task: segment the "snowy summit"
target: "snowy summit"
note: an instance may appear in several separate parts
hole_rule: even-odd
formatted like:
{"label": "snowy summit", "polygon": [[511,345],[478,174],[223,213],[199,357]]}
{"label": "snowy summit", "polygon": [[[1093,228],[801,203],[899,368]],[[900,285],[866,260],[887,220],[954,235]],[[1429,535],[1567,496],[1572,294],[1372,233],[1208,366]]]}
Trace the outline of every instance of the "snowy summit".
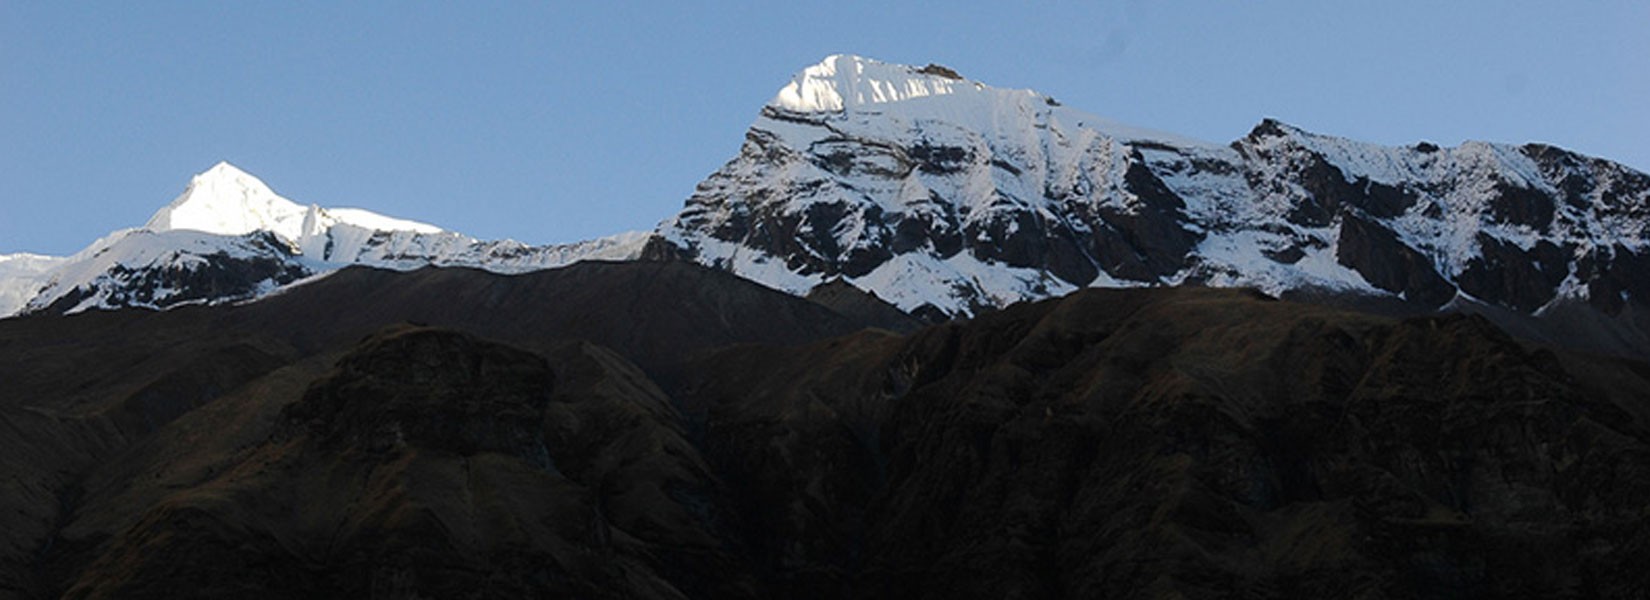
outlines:
{"label": "snowy summit", "polygon": [[442,229],[428,224],[387,217],[359,209],[325,209],[312,205],[305,207],[278,195],[260,179],[226,162],[219,162],[208,170],[193,177],[183,193],[153,215],[143,228],[150,231],[190,230],[223,235],[242,235],[258,231],[273,232],[290,241],[297,242],[306,235],[338,223],[347,223],[374,230],[440,233]]}
{"label": "snowy summit", "polygon": [[1650,288],[1632,282],[1650,279],[1650,177],[1620,165],[1547,146],[1469,142],[1453,149],[1429,144],[1389,147],[1315,134],[1269,119],[1232,144],[1212,143],[1121,124],[1068,106],[1032,90],[999,88],[964,78],[947,67],[890,64],[851,55],[832,55],[794,75],[760,111],[738,156],[698,185],[679,215],[661,225],[658,233],[681,256],[797,294],[838,277],[913,313],[949,318],[1087,287],[1193,284],[1254,287],[1275,295],[1304,291],[1384,297],[1430,309],[1454,302],[1479,302],[1530,314],[1564,303],[1589,303],[1613,315],[1629,299],[1650,300]]}
{"label": "snowy summit", "polygon": [[[952,318],[1090,287],[1202,285],[1252,287],[1274,296],[1350,297],[1429,310],[1470,305],[1527,317],[1582,310],[1613,332],[1630,315],[1650,312],[1650,176],[1615,163],[1541,144],[1379,145],[1316,134],[1268,118],[1231,143],[1213,143],[1121,124],[1062,104],[1033,90],[997,88],[938,65],[907,66],[845,54],[829,56],[784,81],[750,126],[739,154],[695,187],[681,211],[649,234],[636,232],[571,244],[543,246],[479,239],[362,210],[305,206],[281,197],[255,177],[224,162],[203,173],[143,228],[116,232],[71,258],[15,257],[0,263],[0,314],[128,306],[152,307],[256,298],[297,280],[353,264],[405,270],[427,266],[468,266],[509,273],[554,267],[583,259],[679,258],[718,268],[796,295],[838,279],[926,319]],[[1650,348],[1650,331],[1624,344]]]}
{"label": "snowy summit", "polygon": [[228,163],[223,161],[193,177],[180,195],[155,213],[143,227],[113,232],[71,257],[0,256],[0,317],[35,311],[72,313],[90,309],[130,307],[163,308],[187,304],[229,302],[261,297],[284,286],[351,265],[408,270],[431,265],[472,267],[511,273],[550,268],[585,259],[628,260],[637,256],[648,236],[638,231],[568,244],[532,246],[509,240],[482,241],[424,223],[386,216],[358,208],[329,208],[301,204],[282,197],[260,179]]}
{"label": "snowy summit", "polygon": [[950,70],[936,67],[923,69],[902,65],[884,63],[852,55],[839,54],[827,57],[820,63],[803,70],[770,101],[770,106],[797,112],[837,112],[859,109],[868,105],[892,103],[922,97],[949,95],[962,91],[980,93],[984,87],[963,80]]}

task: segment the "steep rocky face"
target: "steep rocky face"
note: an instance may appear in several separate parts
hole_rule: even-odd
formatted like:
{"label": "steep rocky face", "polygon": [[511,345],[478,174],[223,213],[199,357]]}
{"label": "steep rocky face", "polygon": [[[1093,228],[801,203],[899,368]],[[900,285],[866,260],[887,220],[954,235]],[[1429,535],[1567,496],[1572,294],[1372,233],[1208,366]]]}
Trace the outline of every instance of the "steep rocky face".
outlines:
{"label": "steep rocky face", "polygon": [[1352,269],[1377,288],[1428,307],[1440,306],[1454,296],[1454,289],[1433,267],[1432,262],[1423,254],[1400,241],[1397,234],[1378,223],[1353,214],[1344,214],[1340,220],[1336,258],[1339,263]]}
{"label": "steep rocky face", "polygon": [[150,232],[141,229],[114,233],[78,254],[62,260],[36,278],[39,284],[25,294],[30,298],[20,309],[24,312],[67,313],[96,308],[123,307],[163,308],[180,305],[231,302],[254,298],[316,273],[316,264],[303,261],[291,247],[274,233],[262,231],[230,236],[191,231]]}
{"label": "steep rocky face", "polygon": [[[1285,217],[1292,225],[1322,228],[1340,226],[1339,263],[1353,268],[1377,288],[1434,306],[1450,299],[1457,290],[1470,298],[1529,314],[1556,302],[1584,301],[1613,315],[1633,296],[1606,283],[1638,272],[1637,257],[1644,255],[1646,206],[1650,206],[1650,177],[1613,163],[1534,143],[1519,147],[1472,142],[1449,150],[1426,143],[1408,148],[1386,148],[1309,134],[1269,120],[1232,146],[1250,160],[1251,187],[1302,199]],[[1319,236],[1314,243],[1331,243],[1329,236]]]}
{"label": "steep rocky face", "polygon": [[1007,90],[953,77],[954,72],[892,65],[852,56],[834,56],[802,72],[760,111],[738,156],[699,185],[679,215],[661,225],[659,234],[678,254],[797,294],[838,276],[911,312],[963,315],[1085,287],[1196,284],[1257,287],[1274,295],[1304,289],[1396,298],[1428,310],[1460,298],[1530,314],[1557,303],[1586,303],[1611,315],[1650,297],[1641,290],[1650,219],[1650,175],[1541,144],[1386,147],[1312,134],[1270,119],[1228,146],[1123,126],[1064,106],[1029,90]]}

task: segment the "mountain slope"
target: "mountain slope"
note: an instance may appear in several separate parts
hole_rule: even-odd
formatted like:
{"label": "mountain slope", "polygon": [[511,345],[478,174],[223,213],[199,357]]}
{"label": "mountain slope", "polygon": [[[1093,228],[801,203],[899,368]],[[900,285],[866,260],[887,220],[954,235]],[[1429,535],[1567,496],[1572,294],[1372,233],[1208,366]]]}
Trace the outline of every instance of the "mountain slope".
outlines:
{"label": "mountain slope", "polygon": [[1650,298],[1650,176],[1604,161],[1537,144],[1518,146],[1472,142],[1450,149],[1424,143],[1398,149],[1316,135],[1267,119],[1244,138],[1225,146],[1125,126],[1070,108],[1036,92],[993,88],[937,66],[916,68],[839,54],[801,72],[762,109],[739,155],[699,185],[681,213],[659,227],[668,246],[652,248],[654,255],[681,255],[797,294],[838,275],[910,312],[952,317],[1087,287],[1198,284],[1256,287],[1274,295],[1298,289],[1390,297],[1430,309],[1460,297],[1529,314],[1566,302],[1584,302],[1610,314]]}
{"label": "mountain slope", "polygon": [[1644,450],[1650,381],[1643,363],[1529,351],[1481,318],[1457,315],[1400,320],[1264,298],[1248,291],[1181,288],[1090,290],[934,327],[904,338],[866,334],[799,347],[734,349],[704,360],[680,401],[707,415],[705,455],[732,485],[752,526],[752,543],[787,597],[847,588],[854,597],[1379,598],[1448,597],[1632,597],[1650,589],[1650,581],[1627,565],[1645,557],[1650,526],[1632,499],[1650,474]]}
{"label": "mountain slope", "polygon": [[698,185],[681,212],[661,223],[653,234],[631,233],[571,244],[533,247],[510,241],[485,241],[356,209],[305,207],[280,197],[257,179],[224,163],[202,174],[142,229],[116,232],[66,260],[11,259],[0,265],[0,313],[216,303],[255,298],[348,264],[407,269],[436,264],[518,273],[589,259],[686,258],[798,295],[838,279],[931,323],[1091,287],[1194,285],[1258,288],[1267,294],[1419,314],[1455,309],[1477,312],[1531,340],[1610,353],[1650,356],[1650,177],[1617,164],[1538,144],[1387,147],[1318,135],[1269,119],[1229,145],[1125,126],[1066,106],[1036,91],[993,88],[940,66],[910,67],[839,54],[801,72],[762,108],[738,156]]}
{"label": "mountain slope", "polygon": [[1650,587],[1640,568],[1650,535],[1639,499],[1649,488],[1650,371],[1642,363],[1528,349],[1474,316],[1399,319],[1265,298],[1250,291],[1185,288],[1090,290],[899,335],[855,325],[817,306],[726,274],[682,263],[591,263],[514,277],[461,268],[395,272],[354,268],[249,305],[25,316],[0,322],[0,425],[22,433],[0,438],[0,473],[15,482],[0,514],[0,594],[22,597],[251,596],[375,597],[569,594],[594,597],[1241,597],[1389,598],[1438,596],[1637,597]]}
{"label": "mountain slope", "polygon": [[16,254],[0,255],[0,316],[8,316],[21,310],[39,291],[45,284],[44,275],[65,260],[61,257],[55,257],[25,253]]}
{"label": "mountain slope", "polygon": [[300,241],[334,225],[347,224],[372,230],[441,233],[441,229],[430,225],[386,217],[358,209],[322,209],[316,206],[304,207],[278,195],[261,180],[225,162],[220,162],[194,178],[179,197],[155,213],[142,229],[152,231],[185,229],[225,235],[242,235],[259,231],[273,232],[285,239]]}
{"label": "mountain slope", "polygon": [[635,232],[568,244],[532,246],[512,241],[482,241],[422,223],[384,216],[361,209],[302,206],[279,195],[259,179],[224,162],[194,177],[181,195],[155,213],[143,227],[114,232],[73,256],[36,266],[26,273],[6,278],[0,292],[0,315],[34,311],[76,312],[94,308],[164,308],[191,303],[214,303],[257,298],[299,280],[355,264],[397,269],[413,269],[430,265],[475,267],[510,273],[552,268],[585,259],[628,259],[637,256],[647,235]]}
{"label": "mountain slope", "polygon": [[[569,344],[545,356],[445,330],[400,326],[370,337],[291,395],[235,394],[220,401],[264,417],[235,423],[230,436],[207,432],[233,414],[220,410],[180,419],[177,429],[211,440],[245,440],[248,428],[261,434],[239,448],[220,442],[223,454],[178,456],[180,439],[174,437],[93,475],[93,482],[120,482],[132,472],[161,472],[170,483],[195,478],[199,483],[159,493],[145,482],[95,493],[64,537],[113,534],[68,571],[65,597],[124,597],[160,592],[210,598],[253,590],[272,597],[527,597],[677,598],[735,593],[751,584],[730,576],[698,587],[673,576],[677,569],[713,570],[738,563],[723,539],[666,494],[716,492],[715,480],[693,454],[667,401],[635,369],[600,346]],[[664,451],[646,456],[633,449],[652,446]],[[657,531],[667,527],[675,537],[661,539]]]}
{"label": "mountain slope", "polygon": [[[506,276],[473,269],[427,269],[405,272],[353,267],[254,303],[147,310],[91,311],[70,315],[30,314],[0,321],[0,428],[16,434],[0,436],[0,475],[15,492],[0,499],[0,598],[35,589],[23,597],[54,596],[112,540],[148,516],[196,518],[191,502],[215,498],[213,490],[260,490],[271,479],[256,477],[221,488],[195,489],[202,479],[228,474],[227,467],[267,440],[282,410],[358,341],[386,327],[405,327],[411,322],[478,333],[556,358],[557,388],[578,422],[565,424],[581,444],[644,443],[654,434],[638,429],[627,403],[679,375],[679,365],[699,354],[741,343],[795,344],[850,332],[864,325],[814,303],[727,274],[683,262],[586,262],[558,269]],[[591,446],[591,484],[607,472],[633,472],[643,466],[605,464],[600,446]],[[281,455],[307,466],[334,464],[347,469],[377,463]],[[134,565],[150,546],[140,536],[130,542]],[[639,505],[624,518],[666,518]],[[687,561],[679,546],[649,551]],[[558,455],[559,467],[571,472],[570,457]],[[426,497],[414,493],[409,501],[418,506]],[[600,509],[617,516],[616,502]]]}

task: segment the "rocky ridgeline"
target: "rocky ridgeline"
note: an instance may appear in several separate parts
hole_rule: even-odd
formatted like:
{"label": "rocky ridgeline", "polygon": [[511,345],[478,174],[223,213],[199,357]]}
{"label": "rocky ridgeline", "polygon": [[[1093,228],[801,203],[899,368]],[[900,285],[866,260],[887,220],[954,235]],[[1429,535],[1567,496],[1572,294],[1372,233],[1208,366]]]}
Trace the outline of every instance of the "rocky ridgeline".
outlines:
{"label": "rocky ridgeline", "polygon": [[143,228],[116,232],[71,258],[9,257],[0,284],[0,312],[74,312],[93,308],[164,307],[256,299],[315,274],[354,264],[402,270],[434,265],[523,273],[594,259],[687,259],[799,295],[832,281],[847,284],[932,323],[1088,288],[1195,285],[1256,288],[1268,294],[1419,314],[1450,308],[1479,312],[1526,339],[1650,357],[1650,175],[1540,143],[1515,146],[1471,141],[1451,149],[1428,143],[1393,148],[1315,134],[1269,119],[1232,144],[1210,143],[1120,124],[1065,106],[1035,91],[994,88],[937,65],[919,68],[836,55],[801,72],[762,108],[738,155],[699,184],[681,211],[654,229],[570,244],[542,246],[478,240],[428,225],[351,209],[306,207],[280,197],[254,177],[224,163],[204,173]]}
{"label": "rocky ridgeline", "polygon": [[[839,55],[805,71],[760,113],[739,155],[699,185],[682,212],[659,229],[668,244],[652,253],[681,255],[795,292],[839,276],[910,311],[935,317],[963,315],[1082,287],[1196,284],[1257,287],[1275,295],[1304,289],[1394,298],[1431,310],[1459,298],[1528,314],[1565,301],[1583,302],[1612,315],[1650,296],[1650,176],[1610,162],[1539,144],[1386,147],[1317,135],[1268,119],[1239,141],[1218,145],[1122,126],[1063,106],[1029,90],[1002,90],[928,70]],[[907,95],[866,92],[887,89],[912,91]]]}

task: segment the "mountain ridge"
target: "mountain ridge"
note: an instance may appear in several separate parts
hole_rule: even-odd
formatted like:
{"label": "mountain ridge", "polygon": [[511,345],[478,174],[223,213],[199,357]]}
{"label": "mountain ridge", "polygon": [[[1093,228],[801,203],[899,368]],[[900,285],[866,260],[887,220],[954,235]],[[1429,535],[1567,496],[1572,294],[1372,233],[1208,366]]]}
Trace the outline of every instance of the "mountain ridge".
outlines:
{"label": "mountain ridge", "polygon": [[510,240],[483,241],[420,222],[386,216],[362,209],[302,205],[279,195],[262,180],[224,161],[191,178],[183,193],[153,214],[143,227],[115,231],[68,258],[6,255],[0,269],[0,316],[26,312],[76,312],[97,308],[168,308],[184,304],[233,302],[259,298],[294,283],[355,264],[396,269],[413,269],[429,265],[478,266],[501,272],[523,272],[565,265],[583,259],[632,259],[640,250],[646,234],[631,232],[566,244],[531,246]]}
{"label": "mountain ridge", "polygon": [[[190,214],[195,184],[149,221],[154,230],[180,223],[228,235],[214,249],[191,234],[115,232],[68,263],[15,261],[0,286],[0,300],[28,299],[1,314],[253,299],[294,281],[352,263],[406,270],[426,265],[473,266],[510,274],[588,259],[689,259],[798,295],[837,278],[933,322],[1093,287],[1196,285],[1257,288],[1271,295],[1338,295],[1397,301],[1425,311],[1480,304],[1523,320],[1581,305],[1612,320],[1650,297],[1650,176],[1615,163],[1540,144],[1375,145],[1309,132],[1270,118],[1226,145],[1121,124],[1062,104],[1036,91],[996,88],[939,65],[907,66],[836,54],[799,72],[762,106],[738,155],[699,184],[678,212],[652,230],[551,247],[481,241],[419,223],[348,209],[303,208],[225,162],[202,174],[199,191],[223,194],[223,209]],[[118,257],[90,267],[85,259],[97,253]]]}
{"label": "mountain ridge", "polygon": [[[688,256],[797,293],[838,274],[910,311],[925,310],[953,316],[1082,287],[1197,283],[1258,287],[1271,294],[1310,285],[1442,305],[1456,293],[1530,313],[1558,298],[1593,300],[1612,310],[1609,284],[1591,289],[1601,267],[1637,271],[1637,257],[1645,254],[1650,177],[1625,167],[1547,146],[1470,142],[1447,149],[1428,144],[1395,149],[1315,134],[1267,118],[1246,136],[1225,146],[1122,126],[1069,108],[1031,90],[1003,90],[961,78],[854,57],[834,56],[797,76],[758,116],[739,155],[707,179],[659,232]],[[1618,244],[1634,257],[1614,262]],[[1580,273],[1568,283],[1559,268]],[[967,289],[947,290],[945,283],[959,281]],[[1501,268],[1508,259],[1534,263]]]}
{"label": "mountain ridge", "polygon": [[17,493],[0,495],[0,595],[23,597],[225,596],[401,597],[458,595],[671,598],[1153,597],[1336,598],[1643,596],[1646,558],[1650,376],[1643,363],[1529,348],[1470,314],[1397,319],[1214,287],[1090,289],[896,335],[730,274],[683,262],[593,262],[514,276],[456,267],[399,271],[354,267],[263,301],[238,305],[31,315],[0,321],[0,425],[0,463]]}
{"label": "mountain ridge", "polygon": [[338,223],[345,223],[370,229],[386,231],[412,231],[420,233],[442,233],[442,229],[432,225],[388,217],[364,210],[347,208],[323,209],[316,205],[302,206],[277,194],[260,179],[224,160],[193,177],[183,193],[154,214],[141,229],[157,232],[184,229],[223,235],[243,235],[259,231],[271,231],[302,246],[302,240]]}

